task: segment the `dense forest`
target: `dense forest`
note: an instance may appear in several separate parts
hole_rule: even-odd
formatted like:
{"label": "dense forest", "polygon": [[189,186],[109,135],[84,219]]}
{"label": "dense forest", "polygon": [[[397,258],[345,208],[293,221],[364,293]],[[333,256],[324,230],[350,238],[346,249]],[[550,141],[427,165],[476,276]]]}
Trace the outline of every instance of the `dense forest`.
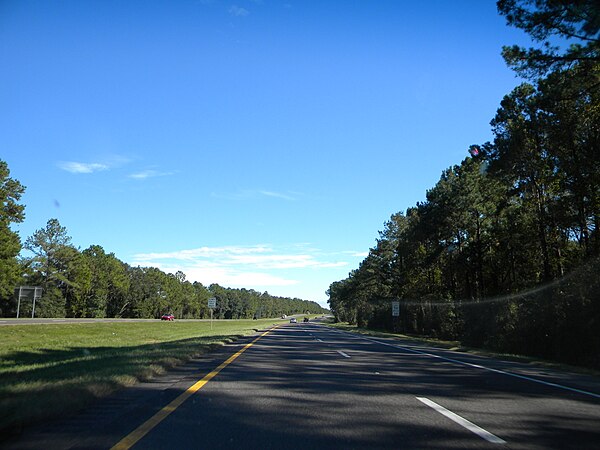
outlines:
{"label": "dense forest", "polygon": [[[322,313],[327,311],[315,302],[274,296],[252,290],[224,288],[216,284],[205,287],[200,283],[187,281],[184,273],[169,274],[153,267],[133,267],[121,261],[112,253],[108,253],[98,244],[81,251],[72,244],[66,228],[56,219],[50,219],[44,228],[38,230],[22,243],[18,234],[10,229],[10,225],[24,220],[24,205],[18,203],[25,188],[16,180],[11,178],[7,163],[0,160],[0,196],[2,203],[0,214],[0,317],[15,317],[17,309],[16,287],[25,285],[42,287],[42,296],[35,306],[35,317],[74,317],[97,318],[110,317],[133,318],[157,318],[166,313],[172,313],[177,318],[206,318],[211,316],[207,304],[210,296],[217,299],[214,317],[220,319],[275,317],[285,314],[308,313]],[[31,317],[33,301],[21,301],[20,317]],[[22,248],[26,249],[32,256],[19,258]]]}
{"label": "dense forest", "polygon": [[[494,141],[471,146],[464,161],[444,171],[436,185],[427,191],[425,201],[391,216],[367,257],[346,279],[332,283],[328,291],[330,307],[338,320],[371,327],[457,340],[469,345],[549,358],[600,368],[600,3],[589,0],[501,0],[496,5],[509,24],[528,32],[537,46],[528,49],[515,46],[504,47],[502,53],[508,65],[527,81],[505,96],[491,123]],[[392,317],[391,300],[400,301],[400,317]],[[569,48],[561,51],[556,42],[567,42]]]}

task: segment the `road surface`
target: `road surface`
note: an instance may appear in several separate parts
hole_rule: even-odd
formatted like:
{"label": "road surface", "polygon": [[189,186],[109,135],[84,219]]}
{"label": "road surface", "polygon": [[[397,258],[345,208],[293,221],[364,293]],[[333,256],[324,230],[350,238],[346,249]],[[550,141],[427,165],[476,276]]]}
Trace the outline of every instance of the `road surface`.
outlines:
{"label": "road surface", "polygon": [[427,347],[419,347],[402,340],[367,337],[339,331],[321,325],[300,323],[280,325],[256,340],[245,339],[199,359],[156,380],[124,391],[69,419],[24,432],[18,439],[5,443],[8,448],[25,448],[244,449],[357,449],[524,448],[529,449],[600,448],[600,380],[594,377],[555,372],[537,367]]}

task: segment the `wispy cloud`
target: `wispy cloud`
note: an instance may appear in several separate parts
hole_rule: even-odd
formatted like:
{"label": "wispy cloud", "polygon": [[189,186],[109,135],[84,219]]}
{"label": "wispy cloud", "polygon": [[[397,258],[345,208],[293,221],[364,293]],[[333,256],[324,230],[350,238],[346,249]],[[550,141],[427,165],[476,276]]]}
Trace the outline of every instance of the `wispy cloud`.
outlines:
{"label": "wispy cloud", "polygon": [[131,178],[139,180],[143,180],[149,178],[167,176],[173,175],[176,172],[161,172],[156,170],[150,169],[146,170],[145,170],[138,172],[133,173],[129,175],[129,178]]}
{"label": "wispy cloud", "polygon": [[242,190],[232,193],[216,193],[214,191],[211,195],[216,198],[228,200],[233,200],[237,201],[244,200],[260,199],[265,197],[290,201],[295,201],[301,194],[297,192],[279,192],[267,190]]}
{"label": "wispy cloud", "polygon": [[260,194],[264,196],[282,199],[286,200],[291,201],[295,200],[295,198],[289,195],[281,193],[270,191],[259,191]]}
{"label": "wispy cloud", "polygon": [[59,168],[68,172],[76,174],[87,174],[107,170],[110,168],[109,165],[101,163],[87,163],[70,161],[58,162],[57,164]]}
{"label": "wispy cloud", "polygon": [[173,252],[136,254],[134,258],[139,261],[177,261],[198,263],[202,261],[212,261],[222,267],[241,266],[249,266],[260,269],[284,269],[312,267],[316,268],[345,266],[347,262],[330,262],[318,260],[314,254],[308,253],[299,253],[283,252],[270,246],[262,245],[250,246],[203,247],[195,249],[184,250]]}
{"label": "wispy cloud", "polygon": [[108,154],[96,159],[96,161],[89,162],[73,161],[60,161],[56,163],[57,167],[65,171],[76,174],[87,174],[120,168],[121,167],[131,162],[130,158],[122,155],[114,154]]}
{"label": "wispy cloud", "polygon": [[[89,174],[97,172],[112,170],[121,168],[133,161],[129,158],[118,155],[111,155],[98,161],[92,162],[68,161],[62,161],[57,163],[58,167],[63,170],[75,174]],[[174,175],[177,171],[163,171],[154,169],[151,165],[150,168],[134,172],[128,175],[128,177],[137,180],[144,180],[150,178]]]}
{"label": "wispy cloud", "polygon": [[229,13],[234,16],[239,17],[249,16],[249,12],[246,8],[240,7],[236,5],[232,5],[229,9]]}
{"label": "wispy cloud", "polygon": [[321,259],[317,251],[308,249],[304,246],[293,246],[285,248],[279,248],[268,245],[203,247],[172,252],[154,253],[141,253],[133,256],[133,264],[143,266],[152,266],[168,272],[175,272],[181,269],[192,281],[199,281],[205,284],[216,283],[233,287],[278,286],[294,285],[300,282],[295,278],[297,270],[308,269],[318,269],[342,267],[349,264],[344,261],[330,261]]}
{"label": "wispy cloud", "polygon": [[188,280],[200,282],[206,286],[214,283],[226,287],[257,289],[286,286],[297,285],[299,281],[291,278],[258,271],[243,271],[230,268],[216,267],[208,265],[182,268],[178,266],[171,266],[163,264],[152,265],[167,273],[174,273],[178,270],[182,270],[185,273]]}

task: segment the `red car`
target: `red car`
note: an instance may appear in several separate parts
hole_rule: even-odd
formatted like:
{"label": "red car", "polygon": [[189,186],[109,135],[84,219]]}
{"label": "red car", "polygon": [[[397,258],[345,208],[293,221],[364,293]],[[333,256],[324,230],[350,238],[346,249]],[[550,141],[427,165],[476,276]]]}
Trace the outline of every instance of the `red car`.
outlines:
{"label": "red car", "polygon": [[174,315],[170,314],[165,314],[161,316],[161,320],[172,321],[174,321],[175,318]]}

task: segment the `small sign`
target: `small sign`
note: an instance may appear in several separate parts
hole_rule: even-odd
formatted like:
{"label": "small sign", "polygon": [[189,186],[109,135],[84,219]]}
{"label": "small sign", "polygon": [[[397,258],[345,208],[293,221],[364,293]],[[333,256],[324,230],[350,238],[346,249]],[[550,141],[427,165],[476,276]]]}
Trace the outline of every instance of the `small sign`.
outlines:
{"label": "small sign", "polygon": [[208,307],[212,309],[216,308],[216,298],[214,297],[212,297],[208,299]]}
{"label": "small sign", "polygon": [[399,317],[400,313],[400,305],[399,301],[392,301],[392,316],[395,317]]}

